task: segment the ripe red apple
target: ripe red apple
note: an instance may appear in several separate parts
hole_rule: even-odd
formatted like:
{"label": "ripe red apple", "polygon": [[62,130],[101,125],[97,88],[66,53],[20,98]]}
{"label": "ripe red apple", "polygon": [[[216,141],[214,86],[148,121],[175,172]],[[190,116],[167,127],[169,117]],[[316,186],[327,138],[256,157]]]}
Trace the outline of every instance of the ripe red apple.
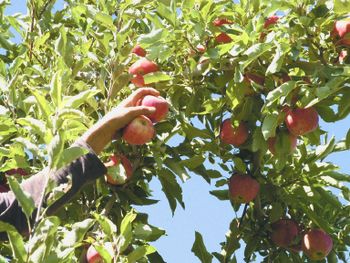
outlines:
{"label": "ripe red apple", "polygon": [[221,33],[215,37],[216,42],[220,44],[227,43],[228,43],[232,42],[232,38],[227,34],[223,32]]}
{"label": "ripe red apple", "polygon": [[278,22],[279,18],[278,16],[272,16],[268,17],[265,21],[264,26],[265,29],[271,26],[272,25],[276,24]]}
{"label": "ripe red apple", "polygon": [[309,231],[309,232],[305,234],[302,240],[302,249],[303,251],[310,259],[315,260],[321,260],[327,256],[332,249],[333,245],[333,242],[331,238],[327,233],[320,229],[313,229]]}
{"label": "ripe red apple", "polygon": [[6,175],[14,175],[27,176],[28,174],[26,170],[22,168],[13,168],[15,169],[11,169],[5,172]]}
{"label": "ripe red apple", "polygon": [[265,77],[261,76],[257,74],[251,73],[247,72],[249,73],[245,73],[244,77],[247,81],[252,82],[254,82],[262,86],[263,86],[265,81]]}
{"label": "ripe red apple", "polygon": [[345,45],[346,46],[350,46],[350,18],[346,18],[346,19],[338,21],[335,22],[334,27],[332,33],[332,35],[338,39],[340,39],[337,44]]}
{"label": "ripe red apple", "polygon": [[298,226],[295,221],[294,221],[290,219],[280,219],[275,222],[271,225],[272,231],[271,235],[271,239],[276,245],[280,247],[287,248],[291,246],[294,240],[298,235],[299,234],[299,230]]}
{"label": "ripe red apple", "polygon": [[308,108],[298,108],[291,110],[286,114],[285,121],[286,125],[288,129],[292,134],[296,136],[303,135],[309,133],[313,131],[318,127],[318,123],[319,119],[317,111],[312,107]]}
{"label": "ripe red apple", "polygon": [[250,176],[245,174],[244,175],[240,174],[235,174],[230,178],[229,183],[229,189],[230,195],[234,203],[247,203],[251,201],[255,198],[258,193],[259,189],[259,183],[254,179]]}
{"label": "ripe red apple", "polygon": [[141,115],[137,117],[126,126],[123,131],[123,136],[122,136],[125,141],[132,145],[142,145],[152,140],[153,136],[154,136],[155,132],[152,121],[144,115]]}
{"label": "ripe red apple", "polygon": [[222,122],[221,127],[220,134],[220,138],[222,142],[236,146],[236,147],[241,145],[247,140],[249,133],[245,123],[241,122],[238,127],[233,127],[231,121],[231,119],[227,119]]}
{"label": "ripe red apple", "polygon": [[226,18],[217,18],[213,21],[213,25],[219,27],[217,26],[221,26],[225,24],[232,24],[234,23]]}
{"label": "ripe red apple", "polygon": [[147,96],[143,97],[140,103],[143,106],[154,107],[156,110],[153,114],[146,116],[154,123],[158,122],[164,119],[168,113],[169,109],[169,106],[167,102],[163,97],[159,96],[145,95]]}
{"label": "ripe red apple", "polygon": [[129,73],[134,75],[139,74],[143,75],[154,72],[158,71],[158,65],[151,61],[145,58],[141,58],[132,65],[131,66],[129,69]]}
{"label": "ripe red apple", "polygon": [[[94,247],[93,245],[90,245],[87,251],[86,255],[86,259],[88,263],[103,263],[105,262],[101,256],[98,252]],[[106,248],[110,255],[114,254],[114,250],[111,242],[107,242],[104,244],[105,250]]]}
{"label": "ripe red apple", "polygon": [[145,85],[144,78],[143,76],[139,74],[135,74],[133,78],[132,77],[131,82],[137,87],[144,87]]}
{"label": "ripe red apple", "polygon": [[132,50],[132,54],[133,53],[141,57],[145,57],[146,56],[146,52],[140,45],[136,45]]}
{"label": "ripe red apple", "polygon": [[103,259],[94,247],[92,245],[88,248],[87,252],[86,257],[88,263],[103,263],[104,261]]}
{"label": "ripe red apple", "polygon": [[339,63],[344,63],[345,60],[348,55],[348,54],[347,50],[342,50],[339,54]]}
{"label": "ripe red apple", "polygon": [[[297,143],[297,136],[295,136],[292,134],[288,134],[287,137],[288,135],[290,149],[289,153],[291,153],[296,149]],[[272,137],[268,139],[268,148],[270,152],[274,155],[276,154],[276,150],[275,147],[277,140],[277,138],[276,137]],[[283,140],[283,137],[281,136],[286,136],[283,134],[282,133],[278,139],[281,140]],[[283,141],[281,142],[283,143]],[[281,145],[283,146],[285,145]]]}
{"label": "ripe red apple", "polygon": [[106,163],[105,162],[106,169],[107,167],[107,172],[106,176],[107,182],[113,185],[120,185],[125,183],[128,179],[132,177],[133,172],[133,168],[131,163],[128,158],[123,155],[114,155],[110,157],[110,161]]}
{"label": "ripe red apple", "polygon": [[204,53],[206,51],[206,47],[201,44],[199,44],[196,46],[197,50],[201,53]]}

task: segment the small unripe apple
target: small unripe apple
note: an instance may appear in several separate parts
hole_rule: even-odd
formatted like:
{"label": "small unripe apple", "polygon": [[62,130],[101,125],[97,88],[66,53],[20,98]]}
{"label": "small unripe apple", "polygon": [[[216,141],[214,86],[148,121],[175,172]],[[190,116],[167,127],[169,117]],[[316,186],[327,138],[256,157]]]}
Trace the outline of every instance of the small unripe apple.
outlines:
{"label": "small unripe apple", "polygon": [[234,128],[231,122],[231,119],[225,119],[221,125],[220,136],[220,138],[222,142],[236,146],[236,147],[241,145],[247,140],[249,133],[247,128],[244,122],[240,122],[239,126]]}
{"label": "small unripe apple", "polygon": [[259,183],[254,179],[250,176],[245,174],[235,174],[230,178],[229,183],[229,189],[230,195],[234,203],[240,204],[243,203],[247,203],[253,200],[257,195],[259,191]]}
{"label": "small unripe apple", "polygon": [[330,252],[331,251],[333,246],[333,242],[331,238],[327,233],[320,229],[313,229],[304,235],[304,236],[302,240],[302,249],[303,251],[310,259],[315,260],[321,260],[325,258]]}
{"label": "small unripe apple", "polygon": [[221,33],[215,37],[216,42],[220,44],[228,43],[232,42],[232,38],[227,34],[224,32]]}
{"label": "small unripe apple", "polygon": [[142,106],[154,107],[156,109],[154,113],[150,115],[147,116],[151,121],[155,123],[160,121],[164,119],[167,115],[169,110],[169,106],[167,102],[163,97],[159,96],[146,95],[146,96],[142,98],[141,103]]}
{"label": "small unripe apple", "polygon": [[[286,146],[282,143],[285,142],[282,140],[284,140],[283,136],[288,136],[289,145],[290,151],[289,149],[289,153],[291,153],[296,149],[297,143],[297,138],[295,135],[291,134],[280,134],[280,135],[278,138],[274,137],[269,138],[268,141],[268,148],[271,153],[275,155],[276,154],[276,150],[275,145],[276,147],[276,141],[277,143],[279,139],[282,146]],[[287,152],[286,150],[285,152]]]}
{"label": "small unripe apple", "polygon": [[132,54],[133,53],[141,57],[145,57],[146,56],[146,52],[140,45],[136,45],[132,50]]}
{"label": "small unripe apple", "polygon": [[126,126],[123,131],[123,139],[128,143],[132,145],[142,145],[152,140],[153,137],[155,133],[155,130],[152,121],[144,115],[141,115],[137,117]]}
{"label": "small unripe apple", "polygon": [[107,173],[106,176],[107,182],[113,185],[120,185],[125,183],[128,179],[132,177],[133,172],[133,168],[131,163],[128,158],[123,155],[114,155],[110,157],[110,161],[104,164],[107,169]]}
{"label": "small unripe apple", "polygon": [[275,222],[271,225],[272,231],[271,235],[271,239],[277,246],[281,247],[286,248],[290,247],[295,239],[299,234],[299,228],[295,221],[294,221],[290,219],[280,219]]}
{"label": "small unripe apple", "polygon": [[132,65],[131,66],[129,69],[129,73],[132,74],[139,74],[143,75],[154,72],[158,71],[158,65],[151,61],[145,58],[141,58]]}
{"label": "small unripe apple", "polygon": [[318,126],[319,119],[317,111],[312,107],[308,108],[298,108],[291,110],[286,114],[285,121],[286,125],[288,129],[293,135],[297,136],[306,134],[311,132],[315,130]]}
{"label": "small unripe apple", "polygon": [[132,83],[137,87],[143,87],[145,86],[144,77],[140,74],[135,74],[131,80]]}
{"label": "small unripe apple", "polygon": [[221,26],[225,24],[232,24],[234,23],[226,18],[217,18],[213,21],[213,25],[216,26]]}
{"label": "small unripe apple", "polygon": [[276,24],[278,22],[279,18],[278,16],[272,16],[268,17],[265,21],[264,26],[265,29],[271,26],[272,25]]}

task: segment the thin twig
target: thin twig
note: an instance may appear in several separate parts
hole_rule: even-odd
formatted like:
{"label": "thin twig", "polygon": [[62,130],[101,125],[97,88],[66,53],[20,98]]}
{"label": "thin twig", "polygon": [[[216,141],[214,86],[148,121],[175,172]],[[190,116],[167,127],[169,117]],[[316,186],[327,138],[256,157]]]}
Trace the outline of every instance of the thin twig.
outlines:
{"label": "thin twig", "polygon": [[240,229],[243,222],[243,220],[246,214],[247,210],[249,204],[247,203],[246,203],[243,210],[242,215],[239,222],[238,228]]}

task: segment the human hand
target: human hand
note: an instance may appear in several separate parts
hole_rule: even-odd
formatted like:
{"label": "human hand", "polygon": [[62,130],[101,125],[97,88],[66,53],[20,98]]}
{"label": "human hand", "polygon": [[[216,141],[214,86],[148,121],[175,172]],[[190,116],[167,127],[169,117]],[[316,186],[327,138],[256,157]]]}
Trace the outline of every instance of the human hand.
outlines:
{"label": "human hand", "polygon": [[119,130],[124,127],[135,118],[140,115],[148,115],[154,112],[155,108],[151,107],[141,106],[136,106],[138,101],[145,96],[148,95],[158,96],[159,92],[152,88],[140,88],[134,92],[127,98],[121,102],[118,106],[114,108],[85,133],[82,137],[83,140],[90,145],[90,147],[94,150],[96,154],[99,154],[104,148],[112,139],[115,133]]}

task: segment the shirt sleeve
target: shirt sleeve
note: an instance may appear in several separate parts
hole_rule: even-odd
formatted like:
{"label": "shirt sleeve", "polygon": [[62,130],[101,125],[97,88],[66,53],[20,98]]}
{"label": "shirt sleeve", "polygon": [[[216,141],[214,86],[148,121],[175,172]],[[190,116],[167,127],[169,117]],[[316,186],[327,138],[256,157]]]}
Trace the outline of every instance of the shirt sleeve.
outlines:
{"label": "shirt sleeve", "polygon": [[[85,185],[94,181],[106,173],[106,168],[104,165],[90,147],[84,141],[80,140],[73,144],[87,149],[90,152],[78,158],[66,166],[54,172],[52,176],[53,181],[58,185],[66,183],[69,181],[68,176],[71,175],[72,182],[69,190],[60,198],[47,208],[47,214],[50,215],[54,213],[65,204],[71,200]],[[12,191],[5,193],[0,193],[0,220],[14,225],[20,233],[25,234],[28,232],[28,228],[26,218]],[[46,177],[50,175],[48,169],[44,169],[44,170],[26,180],[21,184],[21,188],[33,198],[36,207],[38,207],[43,192],[45,187]],[[6,239],[7,237],[6,233],[2,232],[0,235],[0,239]],[[44,204],[47,202],[44,199]]]}

